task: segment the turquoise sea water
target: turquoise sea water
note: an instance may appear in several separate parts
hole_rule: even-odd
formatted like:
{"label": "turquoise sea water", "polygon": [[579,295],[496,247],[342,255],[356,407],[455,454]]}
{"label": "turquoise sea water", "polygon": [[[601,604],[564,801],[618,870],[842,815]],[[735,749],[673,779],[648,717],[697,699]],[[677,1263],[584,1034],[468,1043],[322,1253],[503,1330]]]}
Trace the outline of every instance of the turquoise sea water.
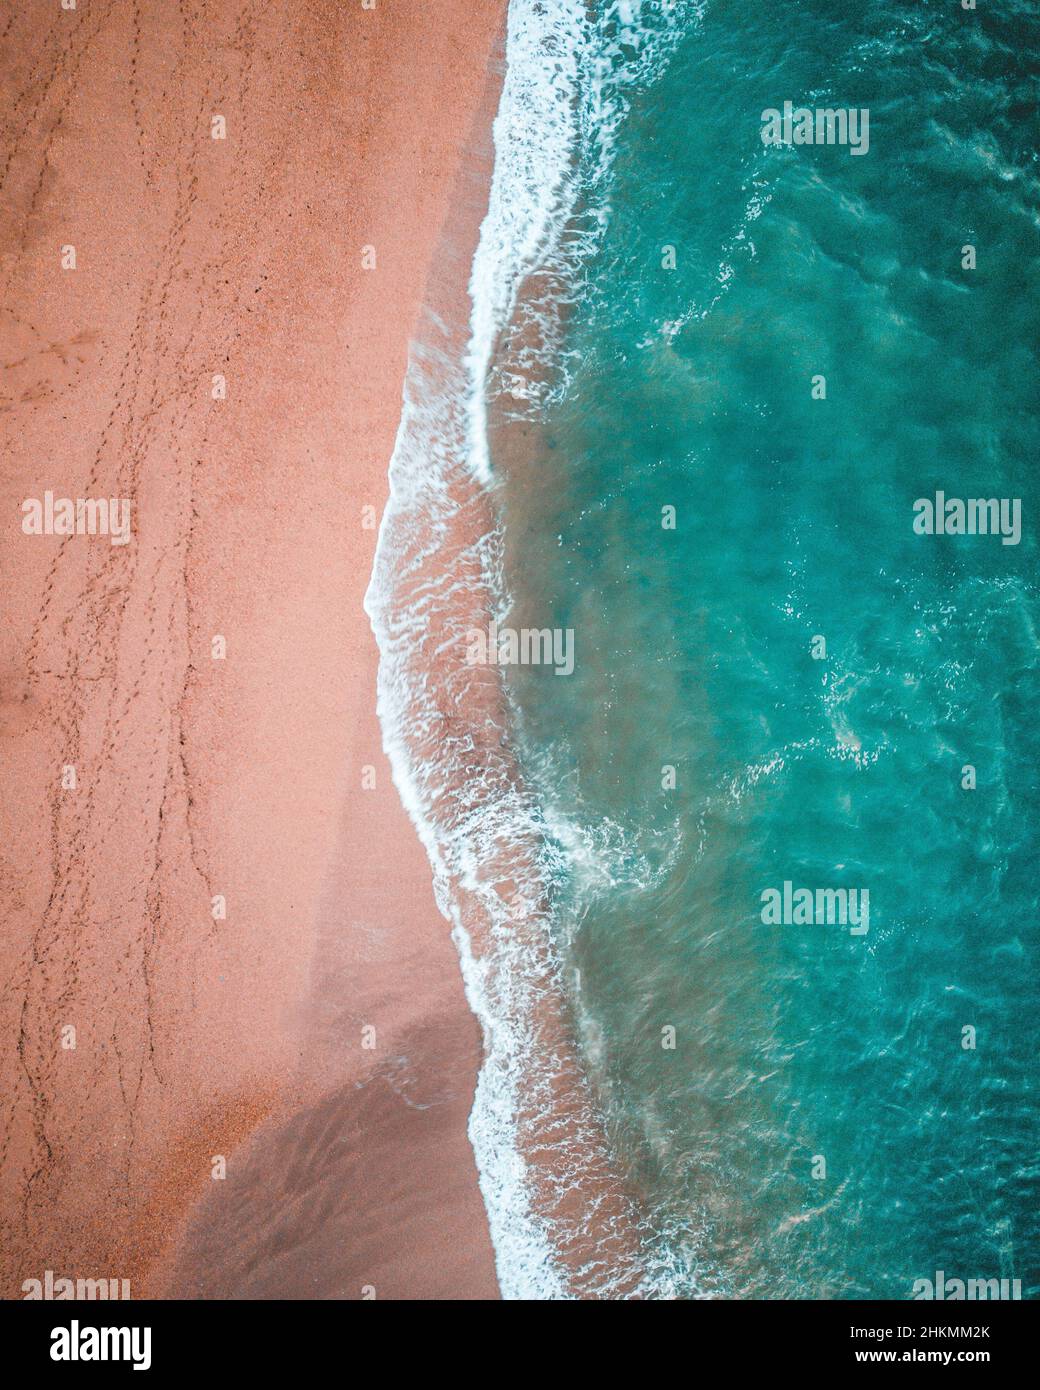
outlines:
{"label": "turquoise sea water", "polygon": [[[1040,193],[1035,117],[1040,15],[1018,0],[989,0],[973,13],[936,0],[769,4],[716,0],[660,20],[655,5],[600,5],[583,76],[610,100],[609,136],[588,100],[570,161],[583,190],[526,287],[491,374],[491,449],[512,623],[574,629],[574,674],[532,664],[505,670],[522,769],[535,793],[552,865],[552,932],[582,1054],[616,1159],[646,1216],[649,1242],[680,1295],[907,1298],[919,1278],[1019,1278],[1024,1298],[1040,1292],[1037,1172],[1039,741],[1037,320]],[[761,922],[761,892],[784,884],[869,890],[869,931]],[[794,105],[869,109],[870,148],[762,145],[762,111]],[[913,502],[942,490],[948,497],[1021,499],[1021,537],[915,535]],[[961,268],[966,244],[977,247],[977,268]]]}

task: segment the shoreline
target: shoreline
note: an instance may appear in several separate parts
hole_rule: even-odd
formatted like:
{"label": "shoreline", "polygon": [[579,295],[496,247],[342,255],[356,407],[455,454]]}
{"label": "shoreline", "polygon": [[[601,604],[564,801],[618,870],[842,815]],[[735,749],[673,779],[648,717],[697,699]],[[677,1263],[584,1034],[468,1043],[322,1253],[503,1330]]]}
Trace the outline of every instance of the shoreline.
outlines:
{"label": "shoreline", "polygon": [[[396,785],[433,866],[438,903],[452,925],[470,1005],[484,1028],[485,1053],[469,1125],[504,1298],[636,1297],[647,1285],[635,1195],[615,1169],[592,1087],[584,1068],[553,933],[551,851],[538,796],[520,768],[512,703],[498,666],[469,663],[467,636],[510,602],[500,563],[506,544],[498,495],[503,479],[491,474],[489,429],[503,401],[488,402],[489,384],[503,367],[496,348],[511,332],[525,283],[566,223],[568,203],[557,185],[570,138],[571,67],[559,54],[584,40],[580,25],[522,1],[509,9],[506,76],[495,131],[495,165],[467,297],[460,297],[455,279],[431,280],[405,392],[406,405],[391,465],[391,499],[384,515],[367,605],[380,646],[379,712]],[[515,394],[531,364],[512,377]],[[579,1189],[572,1178],[578,1165],[584,1176]]]}
{"label": "shoreline", "polygon": [[[478,129],[486,117],[504,6],[476,16],[459,0],[452,15],[273,6],[236,29],[230,5],[218,0],[193,19],[152,14],[137,34],[123,15],[56,11],[45,34],[24,17],[12,29],[27,127],[12,153],[3,273],[17,376],[5,410],[17,445],[4,494],[9,519],[25,495],[132,496],[135,530],[125,548],[100,537],[27,538],[9,521],[1,557],[13,608],[4,639],[2,731],[18,795],[6,806],[4,1031],[20,1042],[5,1064],[3,1296],[48,1268],[76,1278],[118,1273],[146,1293],[241,1297],[260,1258],[270,1278],[260,1296],[497,1297],[494,1261],[465,1126],[481,1047],[448,932],[432,901],[429,866],[392,785],[372,704],[376,652],[362,606],[375,533],[358,523],[364,506],[382,510],[409,338]],[[80,252],[74,278],[63,278],[51,250],[72,242]],[[197,113],[225,115],[228,140],[219,145]],[[76,767],[77,789],[55,788],[55,767]],[[367,244],[378,253],[374,275],[351,264]],[[211,1242],[218,1210],[238,1245]],[[55,1042],[67,1022],[77,1028],[74,1050]],[[226,1179],[210,1183],[215,1158],[226,1159]],[[226,656],[213,660],[213,635],[226,638]],[[208,392],[218,365],[227,395]],[[127,94],[122,54],[134,51]]]}

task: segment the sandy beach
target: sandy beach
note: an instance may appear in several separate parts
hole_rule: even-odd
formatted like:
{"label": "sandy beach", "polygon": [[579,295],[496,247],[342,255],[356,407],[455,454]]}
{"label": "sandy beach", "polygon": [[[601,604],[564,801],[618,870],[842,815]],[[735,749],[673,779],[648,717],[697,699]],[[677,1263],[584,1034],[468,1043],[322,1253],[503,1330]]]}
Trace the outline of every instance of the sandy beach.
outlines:
{"label": "sandy beach", "polygon": [[[500,66],[502,0],[238,5],[219,0],[155,7],[82,0],[77,8],[14,11],[5,29],[2,289],[4,455],[0,571],[8,603],[0,644],[0,741],[6,765],[2,821],[0,1294],[11,1299],[31,1277],[130,1278],[134,1297],[496,1298],[494,1261],[466,1127],[481,1048],[446,925],[434,904],[429,864],[393,787],[375,712],[376,650],[364,608],[411,337],[432,269],[464,282],[479,224]],[[129,536],[26,531],[26,499],[52,520],[62,499],[112,499],[129,504]]]}

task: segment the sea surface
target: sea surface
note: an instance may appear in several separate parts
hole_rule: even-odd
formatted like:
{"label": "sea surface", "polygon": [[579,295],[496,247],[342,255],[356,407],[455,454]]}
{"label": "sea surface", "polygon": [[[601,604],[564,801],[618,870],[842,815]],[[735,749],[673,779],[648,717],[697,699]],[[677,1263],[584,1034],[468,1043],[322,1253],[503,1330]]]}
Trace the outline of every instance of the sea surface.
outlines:
{"label": "sea surface", "polygon": [[[935,1277],[1020,1280],[1023,1299],[1040,1293],[1037,1091],[1040,1051],[1038,944],[1040,641],[1038,634],[1040,183],[1036,135],[1040,11],[1021,0],[985,0],[974,13],[940,0],[661,3],[512,0],[491,197],[472,274],[469,335],[413,361],[369,607],[382,651],[380,711],[398,785],[430,853],[488,1050],[470,1126],[506,1297],[621,1296],[612,1250],[575,1272],[563,1226],[534,1195],[544,1182],[571,1186],[593,1231],[598,1198],[582,1193],[582,1143],[602,1143],[629,1198],[641,1297],[908,1298]],[[574,671],[543,663],[498,666],[509,774],[488,775],[482,739],[448,734],[429,673],[474,622],[458,611],[461,593],[502,625],[572,632]],[[575,1149],[561,1175],[538,1173],[531,1104],[549,1106],[558,1047],[544,1045],[538,1004],[551,992],[569,1027],[584,1078],[579,1118],[558,1141]],[[785,105],[869,111],[869,146],[762,143],[763,113]],[[1021,536],[917,534],[914,503],[938,494],[1019,502]],[[869,924],[763,921],[763,892],[785,886],[869,893]],[[492,519],[460,546],[446,540],[477,495]],[[435,652],[426,633],[452,607]],[[536,926],[518,933],[518,893]],[[492,926],[474,927],[477,900]]]}

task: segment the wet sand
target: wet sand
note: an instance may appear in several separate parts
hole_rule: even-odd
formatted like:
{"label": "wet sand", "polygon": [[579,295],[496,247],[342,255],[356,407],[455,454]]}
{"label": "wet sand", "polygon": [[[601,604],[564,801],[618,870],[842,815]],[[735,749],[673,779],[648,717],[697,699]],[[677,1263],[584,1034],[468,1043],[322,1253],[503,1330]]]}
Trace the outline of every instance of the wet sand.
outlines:
{"label": "wet sand", "polygon": [[[237,4],[216,0],[148,8],[121,2],[12,12],[4,42],[5,119],[0,264],[4,456],[0,568],[9,617],[0,634],[0,743],[6,768],[2,823],[0,1294],[17,1298],[25,1278],[130,1277],[135,1295],[254,1297],[496,1297],[493,1260],[465,1127],[480,1049],[448,931],[433,902],[428,864],[391,784],[374,709],[376,650],[360,603],[368,582],[410,337],[449,214],[460,277],[475,241],[504,5],[463,0]],[[54,497],[129,499],[132,537],[24,534],[22,501]]]}

